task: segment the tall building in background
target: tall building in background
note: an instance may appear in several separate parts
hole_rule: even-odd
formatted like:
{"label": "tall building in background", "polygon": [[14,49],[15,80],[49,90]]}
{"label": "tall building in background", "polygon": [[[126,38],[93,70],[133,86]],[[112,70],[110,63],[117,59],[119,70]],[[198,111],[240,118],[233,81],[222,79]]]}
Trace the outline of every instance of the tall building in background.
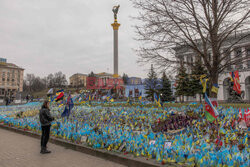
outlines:
{"label": "tall building in background", "polygon": [[7,59],[1,58],[0,59],[0,99],[4,99],[6,97],[10,98],[14,98],[16,95],[18,93],[23,91],[23,81],[24,69],[12,63],[7,63]]}

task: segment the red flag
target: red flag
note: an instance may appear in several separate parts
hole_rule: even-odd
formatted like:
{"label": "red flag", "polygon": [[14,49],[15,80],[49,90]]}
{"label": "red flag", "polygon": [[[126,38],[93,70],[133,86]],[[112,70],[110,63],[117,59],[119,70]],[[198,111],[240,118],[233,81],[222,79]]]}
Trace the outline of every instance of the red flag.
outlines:
{"label": "red flag", "polygon": [[220,138],[219,136],[218,136],[215,142],[216,142],[217,145],[222,146],[223,144],[223,143]]}
{"label": "red flag", "polygon": [[245,111],[244,118],[244,119],[246,123],[247,127],[249,127],[250,125],[250,112],[249,108]]}
{"label": "red flag", "polygon": [[244,120],[247,121],[250,119],[250,112],[249,108],[247,109],[246,110],[244,116]]}
{"label": "red flag", "polygon": [[234,83],[233,90],[234,90],[239,94],[241,94],[241,89],[239,79],[239,72],[237,71],[230,73],[232,77]]}
{"label": "red flag", "polygon": [[239,110],[239,118],[238,122],[242,120],[243,119],[242,114],[241,107]]}
{"label": "red flag", "polygon": [[177,82],[175,82],[174,85],[175,89],[177,86]]}
{"label": "red flag", "polygon": [[57,102],[63,99],[64,95],[64,92],[62,92],[57,96],[55,101]]}
{"label": "red flag", "polygon": [[232,129],[234,127],[235,119],[234,119],[232,123]]}

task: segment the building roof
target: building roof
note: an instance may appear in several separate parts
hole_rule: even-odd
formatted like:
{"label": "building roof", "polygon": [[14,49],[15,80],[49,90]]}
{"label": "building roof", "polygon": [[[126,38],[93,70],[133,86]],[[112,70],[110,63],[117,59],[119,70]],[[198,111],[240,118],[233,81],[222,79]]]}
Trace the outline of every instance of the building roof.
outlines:
{"label": "building roof", "polygon": [[70,78],[73,77],[77,75],[83,76],[87,76],[87,74],[77,73],[75,75],[74,73],[71,77],[70,75]]}
{"label": "building roof", "polygon": [[103,72],[102,73],[98,73],[95,75],[102,76],[112,76],[114,75],[109,73]]}
{"label": "building roof", "polygon": [[25,70],[23,68],[19,67],[16,65],[12,63],[7,63],[1,62],[0,65],[0,67],[5,68],[9,68],[16,69]]}
{"label": "building roof", "polygon": [[139,77],[129,77],[129,79],[142,79]]}

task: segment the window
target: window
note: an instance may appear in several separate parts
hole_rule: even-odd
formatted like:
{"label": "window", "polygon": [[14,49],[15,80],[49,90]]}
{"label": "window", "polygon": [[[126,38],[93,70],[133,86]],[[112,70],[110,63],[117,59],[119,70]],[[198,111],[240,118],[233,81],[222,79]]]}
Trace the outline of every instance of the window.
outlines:
{"label": "window", "polygon": [[[231,59],[231,56],[230,51],[226,50],[224,50],[225,55],[226,57],[225,58],[225,62],[226,64],[230,63]],[[227,66],[226,70],[231,71],[232,70],[232,66],[230,65],[228,66]]]}
{"label": "window", "polygon": [[250,48],[247,48],[246,51],[246,55],[249,56],[250,56]]}
{"label": "window", "polygon": [[18,78],[20,78],[20,71],[18,71]]}
{"label": "window", "polygon": [[0,62],[2,62],[6,63],[8,61],[6,59],[2,58],[0,58]]}
{"label": "window", "polygon": [[230,64],[227,68],[228,71],[231,71],[232,70],[232,66]]}
{"label": "window", "polygon": [[250,69],[250,60],[248,60],[247,63],[247,68]]}
{"label": "window", "polygon": [[182,64],[184,63],[184,57],[182,56],[178,59],[181,59],[179,60],[181,65]]}
{"label": "window", "polygon": [[243,69],[243,64],[242,63],[237,65],[236,64],[236,69]]}
{"label": "window", "polygon": [[201,56],[197,56],[196,54],[196,62],[199,61],[197,62],[202,62],[202,57]]}
{"label": "window", "polygon": [[208,60],[211,61],[212,57],[211,53],[208,53]]}
{"label": "window", "polygon": [[242,58],[242,53],[241,48],[239,48],[235,50],[235,54],[237,55],[235,55],[238,60],[238,63],[236,65],[236,69],[243,69]]}
{"label": "window", "polygon": [[242,53],[241,49],[237,49],[236,52],[236,56],[238,57],[242,57]]}
{"label": "window", "polygon": [[192,56],[188,55],[190,56],[187,56],[187,63],[190,64],[193,62]]}
{"label": "window", "polygon": [[224,50],[225,56],[226,56],[226,60],[230,60],[231,59],[231,55],[229,50]]}

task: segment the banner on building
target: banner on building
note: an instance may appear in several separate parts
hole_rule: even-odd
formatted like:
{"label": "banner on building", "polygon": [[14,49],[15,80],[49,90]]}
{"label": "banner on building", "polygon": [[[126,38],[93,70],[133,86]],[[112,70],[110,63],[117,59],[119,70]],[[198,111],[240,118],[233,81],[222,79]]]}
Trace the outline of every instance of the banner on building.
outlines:
{"label": "banner on building", "polygon": [[122,79],[120,78],[103,78],[91,77],[87,77],[87,89],[114,89],[112,88],[118,89],[122,89],[124,84]]}

